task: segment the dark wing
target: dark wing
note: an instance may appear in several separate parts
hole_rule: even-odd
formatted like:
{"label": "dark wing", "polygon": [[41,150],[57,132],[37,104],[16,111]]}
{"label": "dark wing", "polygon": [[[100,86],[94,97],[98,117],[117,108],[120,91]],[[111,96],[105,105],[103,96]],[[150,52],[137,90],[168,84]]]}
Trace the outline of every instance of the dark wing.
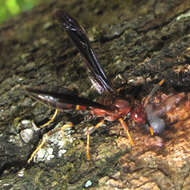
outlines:
{"label": "dark wing", "polygon": [[25,89],[29,96],[38,100],[46,105],[48,105],[62,111],[69,109],[76,109],[80,110],[80,105],[82,110],[87,109],[88,107],[101,108],[99,109],[109,110],[110,108],[109,106],[105,106],[96,102],[94,102],[85,98],[80,97],[74,93],[70,90],[66,88],[62,89],[62,92],[52,92],[44,91],[40,89],[31,88],[27,88]]}
{"label": "dark wing", "polygon": [[56,17],[64,30],[66,30],[67,33],[78,49],[84,58],[86,59],[87,65],[90,70],[92,76],[91,81],[92,83],[99,93],[108,92],[113,93],[114,91],[104,71],[100,65],[94,52],[91,46],[88,38],[86,34],[84,29],[70,16],[68,14],[61,10],[60,10],[56,12]]}

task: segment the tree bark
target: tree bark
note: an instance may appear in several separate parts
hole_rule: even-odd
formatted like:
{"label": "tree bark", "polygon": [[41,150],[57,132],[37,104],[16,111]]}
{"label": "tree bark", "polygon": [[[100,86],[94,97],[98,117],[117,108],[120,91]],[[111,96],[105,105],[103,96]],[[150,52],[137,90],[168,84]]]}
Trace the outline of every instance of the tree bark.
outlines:
{"label": "tree bark", "polygon": [[[80,189],[84,188],[99,189],[163,189],[174,190],[189,189],[190,181],[190,148],[189,144],[190,134],[189,122],[183,123],[177,127],[171,126],[159,136],[151,137],[144,128],[134,127],[128,122],[131,134],[136,146],[131,147],[125,133],[118,123],[106,123],[106,126],[96,130],[91,136],[90,148],[91,160],[87,162],[85,154],[86,142],[84,130],[89,126],[94,124],[85,113],[70,112],[60,113],[53,124],[42,130],[38,130],[38,126],[47,121],[53,112],[53,110],[37,102],[29,97],[24,90],[24,86],[46,86],[46,88],[55,90],[64,87],[77,88],[80,95],[92,99],[97,99],[97,94],[91,86],[82,58],[65,33],[58,28],[54,16],[56,9],[63,9],[75,18],[86,30],[101,64],[115,87],[122,88],[122,92],[139,100],[148,95],[155,84],[164,78],[165,82],[161,89],[164,93],[190,91],[190,4],[190,0],[166,1],[157,0],[131,1],[85,1],[73,0],[68,2],[54,1],[50,4],[41,5],[8,21],[0,26],[0,80],[1,84],[0,95],[0,165],[1,177],[0,186],[4,189]],[[53,132],[41,150],[41,159],[39,154],[32,163],[28,164],[26,162],[41,140],[48,131],[56,126],[57,130]],[[67,129],[62,140],[62,133],[57,129],[68,121],[72,121],[74,125],[71,129]],[[24,133],[26,138],[21,137]],[[22,167],[26,170],[21,172]]]}

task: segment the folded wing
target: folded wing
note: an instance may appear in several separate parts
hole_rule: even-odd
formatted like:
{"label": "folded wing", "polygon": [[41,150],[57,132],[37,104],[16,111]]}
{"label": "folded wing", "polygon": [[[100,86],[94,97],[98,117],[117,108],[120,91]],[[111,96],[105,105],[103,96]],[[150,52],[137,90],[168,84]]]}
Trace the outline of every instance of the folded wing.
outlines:
{"label": "folded wing", "polygon": [[88,69],[89,68],[91,75],[90,79],[93,85],[100,94],[104,92],[106,92],[113,93],[114,91],[103,69],[99,63],[95,54],[91,46],[88,38],[86,34],[84,29],[70,16],[68,14],[61,10],[60,10],[56,12],[56,17],[60,24],[62,29],[64,29],[67,33],[80,52],[83,57],[85,58]]}

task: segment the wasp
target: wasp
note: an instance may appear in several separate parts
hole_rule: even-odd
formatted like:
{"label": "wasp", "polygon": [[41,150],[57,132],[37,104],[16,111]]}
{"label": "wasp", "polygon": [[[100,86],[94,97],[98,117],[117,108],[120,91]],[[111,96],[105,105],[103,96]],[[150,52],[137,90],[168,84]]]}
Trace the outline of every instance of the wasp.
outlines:
{"label": "wasp", "polygon": [[[73,110],[71,109],[80,110],[88,110],[90,114],[101,119],[101,120],[92,130],[88,130],[87,135],[87,141],[86,156],[89,161],[90,159],[90,150],[89,145],[91,133],[104,123],[105,120],[110,121],[118,121],[124,129],[131,145],[134,145],[133,139],[130,135],[127,123],[125,122],[125,118],[128,118],[138,125],[144,125],[149,130],[151,134],[159,133],[163,132],[168,122],[174,122],[176,116],[171,116],[177,107],[178,104],[185,98],[184,94],[171,95],[164,98],[156,96],[157,100],[154,96],[158,89],[162,84],[164,80],[161,81],[150,93],[143,101],[139,102],[131,99],[130,101],[120,97],[117,90],[113,88],[112,84],[106,75],[104,70],[101,66],[92,47],[85,31],[78,23],[77,21],[68,14],[62,10],[58,10],[55,15],[58,22],[61,27],[68,35],[81,54],[89,71],[89,77],[92,84],[99,94],[105,94],[107,95],[96,102],[87,98],[81,97],[69,89],[65,88],[61,92],[49,91],[44,91],[40,89],[32,88],[26,88],[27,93],[34,98],[55,109],[56,111],[52,120],[53,120],[57,112],[58,111]],[[37,150],[32,155],[29,160],[30,162]],[[187,100],[188,104],[190,105],[189,99]]]}

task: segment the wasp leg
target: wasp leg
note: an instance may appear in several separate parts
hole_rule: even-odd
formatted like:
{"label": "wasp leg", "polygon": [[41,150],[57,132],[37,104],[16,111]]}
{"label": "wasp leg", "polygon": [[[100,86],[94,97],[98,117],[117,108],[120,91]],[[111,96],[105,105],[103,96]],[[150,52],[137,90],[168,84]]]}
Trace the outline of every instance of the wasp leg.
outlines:
{"label": "wasp leg", "polygon": [[41,142],[33,152],[30,156],[31,157],[27,160],[27,164],[29,164],[32,160],[34,157],[42,147],[45,143],[49,135],[49,133],[50,131],[44,135]]}
{"label": "wasp leg", "polygon": [[90,134],[100,127],[100,126],[104,124],[104,120],[102,120],[97,124],[96,124],[95,128],[94,126],[92,130],[88,129],[87,133],[87,137],[86,150],[86,155],[88,162],[90,159]]}
{"label": "wasp leg", "polygon": [[86,152],[86,157],[89,162],[90,159],[90,135],[91,134],[87,133],[87,139]]}
{"label": "wasp leg", "polygon": [[61,132],[62,130],[62,134],[63,140],[65,138],[64,131],[66,128],[70,128],[74,126],[73,125],[71,122],[69,122],[67,123],[60,128]]}
{"label": "wasp leg", "polygon": [[53,122],[55,118],[58,113],[58,110],[56,109],[53,115],[50,119],[49,121],[44,124],[39,127],[42,128],[48,125]]}
{"label": "wasp leg", "polygon": [[132,138],[129,132],[127,125],[123,119],[121,118],[118,119],[121,124],[123,127],[128,137],[129,141],[132,146],[134,146],[134,143]]}
{"label": "wasp leg", "polygon": [[144,104],[144,108],[150,101],[150,100],[154,95],[160,87],[164,82],[165,80],[164,79],[162,80],[156,85],[145,99]]}
{"label": "wasp leg", "polygon": [[[50,131],[44,135],[42,139],[42,141],[33,152],[30,157],[27,161],[27,164],[29,164],[34,157],[45,143],[48,137],[49,136],[50,136],[51,131]],[[58,110],[56,109],[53,115],[50,119],[49,121],[39,127],[41,128],[46,126],[53,122],[58,112]]]}
{"label": "wasp leg", "polygon": [[153,136],[154,135],[154,131],[151,125],[149,127],[150,135]]}
{"label": "wasp leg", "polygon": [[[69,122],[67,123],[60,128],[56,130],[52,131],[50,131],[44,135],[41,142],[37,147],[32,153],[27,161],[27,165],[28,164],[32,161],[34,157],[43,146],[47,140],[49,136],[56,132],[62,130],[60,131],[64,131],[64,129],[74,126],[73,125],[71,122]],[[64,138],[64,133],[62,133],[63,135]]]}

